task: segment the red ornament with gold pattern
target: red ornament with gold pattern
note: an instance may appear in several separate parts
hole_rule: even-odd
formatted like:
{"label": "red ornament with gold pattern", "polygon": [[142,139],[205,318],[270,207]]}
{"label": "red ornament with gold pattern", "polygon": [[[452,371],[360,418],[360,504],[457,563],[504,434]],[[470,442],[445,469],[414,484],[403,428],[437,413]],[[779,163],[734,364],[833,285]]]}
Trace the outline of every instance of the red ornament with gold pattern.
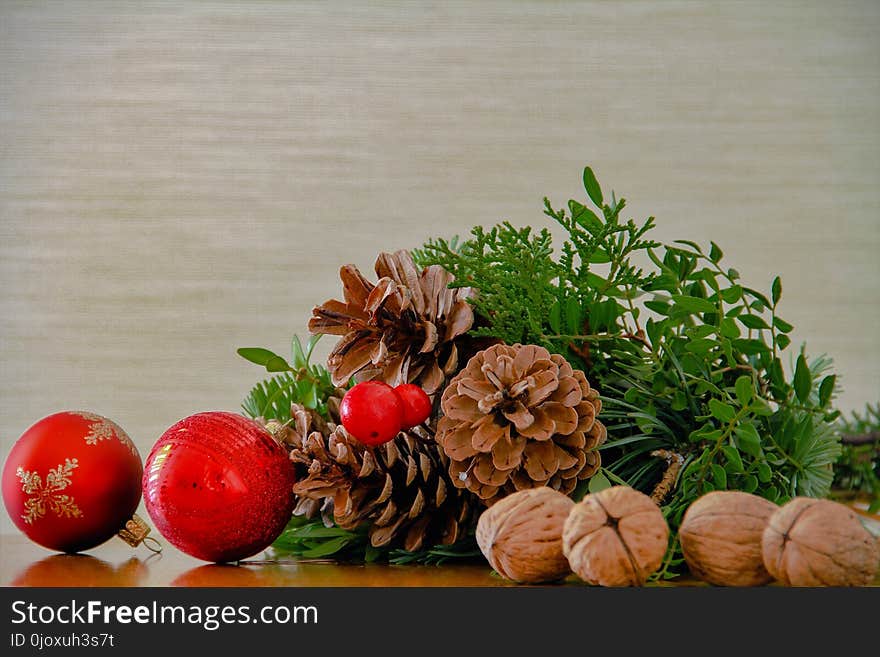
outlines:
{"label": "red ornament with gold pattern", "polygon": [[65,411],[45,417],[29,428],[14,445],[3,468],[2,493],[6,508],[15,525],[32,540],[48,549],[71,553],[87,550],[103,543],[117,534],[132,545],[137,545],[150,530],[135,514],[141,495],[142,462],[137,449],[123,430],[109,419],[89,412]]}

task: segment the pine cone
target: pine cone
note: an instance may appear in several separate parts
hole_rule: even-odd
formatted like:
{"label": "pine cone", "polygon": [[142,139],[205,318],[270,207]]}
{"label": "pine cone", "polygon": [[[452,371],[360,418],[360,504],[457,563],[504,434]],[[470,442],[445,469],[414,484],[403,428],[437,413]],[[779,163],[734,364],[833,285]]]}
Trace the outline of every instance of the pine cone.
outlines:
{"label": "pine cone", "polygon": [[441,397],[442,417],[438,425],[436,439],[450,459],[450,475],[455,486],[469,489],[489,505],[513,491],[547,485],[568,495],[579,481],[591,477],[600,467],[600,457],[595,448],[606,440],[606,428],[596,417],[602,407],[597,392],[591,389],[583,372],[575,369],[562,357],[538,346],[497,344],[476,354],[450,382]]}
{"label": "pine cone", "polygon": [[375,448],[367,447],[349,435],[343,426],[335,426],[327,436],[317,431],[292,431],[285,437],[292,443],[291,460],[296,464],[297,478],[293,491],[299,497],[297,508],[302,513],[315,513],[319,509],[332,509],[333,520],[340,527],[350,530],[368,521],[371,544],[378,547],[401,541],[405,550],[415,550],[432,545],[454,543],[472,519],[469,495],[455,488],[447,476],[448,460],[422,426],[401,433],[394,440]]}
{"label": "pine cone", "polygon": [[326,333],[343,336],[327,358],[334,385],[343,385],[353,377],[358,381],[378,379],[394,386],[406,382],[418,384],[431,396],[442,389],[448,376],[457,371],[459,359],[459,339],[473,326],[473,312],[467,300],[469,288],[449,289],[453,276],[439,265],[429,266],[419,273],[409,252],[402,250],[393,254],[381,253],[375,264],[375,271],[380,278],[375,285],[367,281],[354,265],[345,265],[340,271],[345,301],[330,300],[315,308],[308,328],[313,333]]}

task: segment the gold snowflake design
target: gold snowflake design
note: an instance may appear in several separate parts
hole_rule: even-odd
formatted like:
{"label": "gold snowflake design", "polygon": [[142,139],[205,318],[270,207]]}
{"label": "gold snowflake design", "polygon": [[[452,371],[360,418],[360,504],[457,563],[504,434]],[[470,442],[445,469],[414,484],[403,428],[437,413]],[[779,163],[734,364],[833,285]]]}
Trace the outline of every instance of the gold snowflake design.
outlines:
{"label": "gold snowflake design", "polygon": [[89,445],[96,445],[98,442],[115,438],[125,445],[133,455],[139,456],[135,446],[125,432],[116,424],[110,420],[96,414],[82,411],[73,411],[72,414],[76,415],[90,422],[89,432],[84,441]]}
{"label": "gold snowflake design", "polygon": [[25,509],[26,513],[21,516],[28,525],[33,524],[35,520],[43,518],[49,510],[59,517],[77,518],[83,516],[73,497],[67,494],[59,493],[71,484],[72,472],[78,465],[78,459],[65,459],[65,463],[50,470],[44,484],[38,472],[26,471],[19,466],[16,473],[22,484],[22,491],[31,497],[25,501]]}

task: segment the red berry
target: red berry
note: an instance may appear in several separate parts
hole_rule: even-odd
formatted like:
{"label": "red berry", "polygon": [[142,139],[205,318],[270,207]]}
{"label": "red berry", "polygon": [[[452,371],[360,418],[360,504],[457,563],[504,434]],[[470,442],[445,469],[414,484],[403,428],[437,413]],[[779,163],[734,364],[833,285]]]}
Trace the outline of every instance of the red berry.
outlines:
{"label": "red berry", "polygon": [[427,420],[431,413],[432,409],[432,403],[428,395],[417,385],[408,383],[399,385],[393,390],[400,399],[403,407],[403,421],[402,428],[407,429],[416,426]]}
{"label": "red berry", "polygon": [[402,402],[391,386],[379,381],[368,381],[357,384],[346,393],[340,405],[340,413],[342,424],[349,433],[365,445],[376,446],[392,440],[400,431],[402,427],[404,411]]}

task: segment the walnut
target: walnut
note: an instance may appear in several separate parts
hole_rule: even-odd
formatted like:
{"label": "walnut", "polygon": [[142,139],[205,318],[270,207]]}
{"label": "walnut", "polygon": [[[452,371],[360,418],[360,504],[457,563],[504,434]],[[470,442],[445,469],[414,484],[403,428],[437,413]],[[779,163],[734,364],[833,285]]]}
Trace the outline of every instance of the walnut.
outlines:
{"label": "walnut", "polygon": [[841,504],[827,500],[797,497],[772,514],[762,538],[763,561],[770,574],[782,583],[793,586],[865,586],[872,583],[877,572],[880,550],[877,541],[861,523],[854,512]]}
{"label": "walnut", "polygon": [[518,582],[529,583],[546,582],[561,579],[570,573],[569,564],[562,552],[562,527],[574,503],[569,497],[549,487],[539,487],[514,493],[505,497],[481,514],[476,531],[476,540],[482,552],[494,569],[505,578]]}
{"label": "walnut", "polygon": [[588,583],[609,586],[642,585],[660,566],[668,546],[669,528],[658,506],[646,495],[626,486],[615,486],[587,496],[570,511],[563,530],[563,549],[573,571]]}
{"label": "walnut", "polygon": [[765,499],[748,493],[736,491],[715,491],[702,496],[690,505],[685,514],[679,530],[679,536],[684,557],[692,573],[700,579],[719,586],[753,586],[765,584],[772,579],[763,564],[761,543],[764,530],[770,517],[778,507]]}

